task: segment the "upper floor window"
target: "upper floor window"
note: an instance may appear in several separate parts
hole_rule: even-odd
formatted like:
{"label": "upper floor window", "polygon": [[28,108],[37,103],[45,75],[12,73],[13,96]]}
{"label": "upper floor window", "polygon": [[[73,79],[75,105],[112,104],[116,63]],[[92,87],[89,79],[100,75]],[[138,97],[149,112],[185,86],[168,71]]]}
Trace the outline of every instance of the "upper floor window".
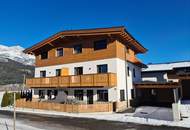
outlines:
{"label": "upper floor window", "polygon": [[107,40],[105,39],[103,40],[95,41],[94,44],[94,50],[99,50],[108,48],[107,47]]}
{"label": "upper floor window", "polygon": [[76,54],[82,53],[82,45],[80,43],[79,45],[75,45],[73,49],[73,53]]}
{"label": "upper floor window", "polygon": [[57,48],[56,52],[56,56],[59,57],[64,55],[64,53],[63,48]]}
{"label": "upper floor window", "polygon": [[136,76],[135,67],[133,70],[133,76],[135,79]]}
{"label": "upper floor window", "polygon": [[77,75],[82,75],[83,73],[83,67],[75,67],[74,70],[74,74]]}
{"label": "upper floor window", "polygon": [[48,51],[45,51],[41,53],[41,59],[48,59]]}
{"label": "upper floor window", "polygon": [[108,72],[108,68],[107,64],[102,64],[104,65],[97,65],[97,73],[107,73]]}
{"label": "upper floor window", "polygon": [[40,77],[46,77],[46,71],[40,71]]}
{"label": "upper floor window", "polygon": [[127,67],[127,75],[130,76],[130,69],[131,68]]}
{"label": "upper floor window", "polygon": [[61,76],[61,69],[56,69],[56,76]]}

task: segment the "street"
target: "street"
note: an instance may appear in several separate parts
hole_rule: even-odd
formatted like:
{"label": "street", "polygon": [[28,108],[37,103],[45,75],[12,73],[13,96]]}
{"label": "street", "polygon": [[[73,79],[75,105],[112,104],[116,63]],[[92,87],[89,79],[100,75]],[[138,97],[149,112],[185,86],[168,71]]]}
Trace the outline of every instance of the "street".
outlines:
{"label": "street", "polygon": [[[49,130],[188,130],[183,128],[182,128],[159,126],[151,126],[135,124],[129,123],[115,122],[99,120],[91,119],[77,118],[67,117],[59,116],[61,117],[55,116],[57,117],[54,116],[40,115],[17,113],[17,122],[19,122],[19,124],[23,124],[28,126],[32,126],[34,128]],[[0,111],[0,119],[6,118],[7,119],[11,119],[12,121],[13,114],[14,113],[10,112]],[[7,126],[6,129],[6,130],[10,130],[13,128],[9,129]],[[27,129],[30,130],[30,128]]]}

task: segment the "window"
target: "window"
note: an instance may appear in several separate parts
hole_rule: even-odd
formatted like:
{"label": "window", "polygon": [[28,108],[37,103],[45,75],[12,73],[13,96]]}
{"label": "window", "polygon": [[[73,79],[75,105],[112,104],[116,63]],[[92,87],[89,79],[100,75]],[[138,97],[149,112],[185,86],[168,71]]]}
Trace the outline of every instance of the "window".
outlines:
{"label": "window", "polygon": [[108,90],[97,90],[97,100],[100,101],[108,101]]}
{"label": "window", "polygon": [[40,71],[40,77],[46,77],[46,71]]}
{"label": "window", "polygon": [[59,57],[63,56],[64,54],[63,48],[57,48],[56,52],[56,56]]}
{"label": "window", "polygon": [[56,69],[56,76],[61,76],[61,69]]}
{"label": "window", "polygon": [[75,98],[78,100],[82,101],[83,99],[83,90],[75,90],[74,93]]}
{"label": "window", "polygon": [[130,76],[130,69],[131,68],[127,67],[127,75]]}
{"label": "window", "polygon": [[133,76],[135,79],[136,76],[135,67],[133,70]]}
{"label": "window", "polygon": [[125,91],[124,90],[120,90],[120,101],[124,101],[125,99]]}
{"label": "window", "polygon": [[83,67],[75,67],[74,70],[74,74],[77,75],[82,75],[83,73]]}
{"label": "window", "polygon": [[39,90],[39,97],[40,99],[44,99],[45,97],[45,90]]}
{"label": "window", "polygon": [[82,53],[82,45],[81,44],[79,45],[75,45],[73,51],[74,54],[77,54]]}
{"label": "window", "polygon": [[94,44],[94,50],[99,50],[108,48],[107,47],[107,40],[105,39],[103,40],[95,41]]}
{"label": "window", "polygon": [[107,64],[102,64],[104,65],[97,65],[97,73],[107,73],[108,71],[108,69]]}
{"label": "window", "polygon": [[48,59],[48,52],[46,51],[44,52],[42,52],[41,55],[41,59]]}

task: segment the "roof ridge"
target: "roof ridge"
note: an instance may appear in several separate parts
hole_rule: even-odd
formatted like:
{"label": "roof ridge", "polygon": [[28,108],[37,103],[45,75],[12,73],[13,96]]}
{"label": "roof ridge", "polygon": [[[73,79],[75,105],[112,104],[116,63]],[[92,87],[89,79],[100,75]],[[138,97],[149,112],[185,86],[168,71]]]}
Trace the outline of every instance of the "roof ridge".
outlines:
{"label": "roof ridge", "polygon": [[190,62],[190,60],[180,60],[182,61],[177,61],[167,62],[163,63],[165,62],[161,63],[149,63],[146,65],[153,65],[166,64],[178,63],[189,62]]}

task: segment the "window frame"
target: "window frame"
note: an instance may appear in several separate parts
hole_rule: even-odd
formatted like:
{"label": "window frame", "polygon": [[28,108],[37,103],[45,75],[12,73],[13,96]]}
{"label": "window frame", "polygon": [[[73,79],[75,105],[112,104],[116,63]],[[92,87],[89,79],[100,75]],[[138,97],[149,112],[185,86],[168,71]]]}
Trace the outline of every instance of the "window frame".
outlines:
{"label": "window frame", "polygon": [[[46,70],[41,70],[40,73],[40,77],[43,78],[47,76],[46,73],[47,75]],[[43,73],[43,74],[42,75],[42,73]]]}
{"label": "window frame", "polygon": [[[80,67],[74,67],[74,75],[83,75],[83,67],[81,66]],[[82,69],[82,71],[81,71],[82,73],[80,74],[80,70],[77,70],[77,69]],[[77,71],[76,70],[77,70]]]}
{"label": "window frame", "polygon": [[[81,54],[83,49],[82,48],[82,44],[77,44],[73,46],[73,54]],[[80,51],[76,51],[77,47],[80,47]]]}
{"label": "window frame", "polygon": [[130,67],[128,65],[127,70],[127,76],[130,77]]}
{"label": "window frame", "polygon": [[120,91],[120,101],[125,101],[125,91],[126,90],[122,89]]}
{"label": "window frame", "polygon": [[[40,53],[40,59],[43,60],[48,59],[49,56],[48,51],[43,51],[45,52]],[[46,53],[46,57],[43,57],[43,54]]]}
{"label": "window frame", "polygon": [[[56,74],[56,77],[61,76],[61,69],[56,69],[55,71],[57,72],[55,73]],[[58,71],[59,71],[59,72]],[[58,72],[58,73],[57,73]],[[59,74],[58,74],[59,73]]]}
{"label": "window frame", "polygon": [[[108,64],[99,64],[101,65],[97,65],[97,73],[108,73]],[[104,68],[101,69],[101,72],[99,67],[104,67],[102,66],[106,66],[106,71],[104,71],[106,72],[102,71]]]}
{"label": "window frame", "polygon": [[[64,48],[62,47],[58,48],[56,48],[56,57],[60,57],[64,56]],[[63,53],[58,53],[58,52],[61,48],[62,52]],[[59,55],[60,54],[62,55]]]}
{"label": "window frame", "polygon": [[[104,39],[100,40],[94,41],[93,45],[94,47],[94,51],[102,50],[107,49],[108,42],[107,39]],[[105,43],[105,47],[104,45]],[[99,44],[99,48],[98,46]],[[103,43],[104,43],[104,44],[103,45]]]}
{"label": "window frame", "polygon": [[97,90],[97,101],[102,102],[108,102],[109,101],[108,90]]}
{"label": "window frame", "polygon": [[79,101],[83,101],[84,99],[84,90],[74,90],[74,95],[75,99],[77,99]]}
{"label": "window frame", "polygon": [[136,78],[136,71],[134,67],[133,70],[133,77]]}

